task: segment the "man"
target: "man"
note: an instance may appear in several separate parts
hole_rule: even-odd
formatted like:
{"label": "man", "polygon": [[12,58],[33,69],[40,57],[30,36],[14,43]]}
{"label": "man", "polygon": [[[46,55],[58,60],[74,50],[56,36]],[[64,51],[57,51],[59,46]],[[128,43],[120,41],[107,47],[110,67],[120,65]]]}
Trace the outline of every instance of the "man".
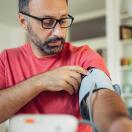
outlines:
{"label": "man", "polygon": [[[65,40],[67,28],[70,27],[73,21],[73,17],[68,14],[68,1],[64,0],[19,0],[19,19],[22,26],[28,33],[30,41],[29,43],[17,48],[11,49],[6,50],[1,53],[0,60],[0,123],[11,117],[12,115],[21,113],[52,114],[70,114],[80,119],[82,118],[80,114],[79,105],[79,101],[78,93],[82,77],[82,75],[87,75],[87,69],[93,67],[102,70],[108,76],[110,76],[101,57],[87,46],[83,46],[78,48],[73,46],[69,43],[66,43]],[[108,131],[112,123],[118,119],[123,118],[128,119],[128,113],[121,100],[110,88],[106,88],[94,92],[93,97],[93,115],[95,124],[100,132],[104,132]],[[87,103],[87,97],[86,100]]]}

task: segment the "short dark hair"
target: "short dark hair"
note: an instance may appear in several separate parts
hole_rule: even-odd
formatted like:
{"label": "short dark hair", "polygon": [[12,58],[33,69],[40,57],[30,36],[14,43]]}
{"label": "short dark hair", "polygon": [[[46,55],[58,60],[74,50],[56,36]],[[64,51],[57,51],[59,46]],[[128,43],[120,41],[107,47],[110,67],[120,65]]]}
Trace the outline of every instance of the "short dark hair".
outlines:
{"label": "short dark hair", "polygon": [[[19,12],[23,11],[28,13],[29,11],[29,4],[31,0],[19,0],[18,7],[19,5]],[[66,0],[66,1],[68,5],[68,0]]]}

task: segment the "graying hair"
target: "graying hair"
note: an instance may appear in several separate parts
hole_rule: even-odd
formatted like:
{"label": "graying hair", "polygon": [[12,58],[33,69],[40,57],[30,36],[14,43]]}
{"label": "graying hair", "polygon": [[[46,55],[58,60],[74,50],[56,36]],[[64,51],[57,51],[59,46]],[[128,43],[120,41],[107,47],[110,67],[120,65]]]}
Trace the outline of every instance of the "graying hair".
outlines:
{"label": "graying hair", "polygon": [[[19,12],[21,12],[21,11],[29,13],[29,4],[31,0],[19,0],[18,6],[19,8]],[[68,5],[68,0],[66,0],[66,1]]]}

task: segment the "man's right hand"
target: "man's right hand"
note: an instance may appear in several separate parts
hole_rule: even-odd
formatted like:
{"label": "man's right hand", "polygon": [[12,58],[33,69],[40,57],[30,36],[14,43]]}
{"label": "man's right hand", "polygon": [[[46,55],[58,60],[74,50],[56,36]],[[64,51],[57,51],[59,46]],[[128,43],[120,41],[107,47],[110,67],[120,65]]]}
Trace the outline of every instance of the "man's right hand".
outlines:
{"label": "man's right hand", "polygon": [[38,75],[30,78],[17,84],[16,85],[6,89],[0,90],[0,123],[6,120],[20,110],[20,109],[34,98],[43,91],[54,91],[52,92],[59,91],[66,91],[70,94],[72,95],[75,92],[77,92],[81,81],[81,74],[86,74],[87,71],[81,67],[77,66],[64,66],[66,67],[61,67],[54,70],[49,71]]}
{"label": "man's right hand", "polygon": [[87,74],[87,70],[86,70],[83,68],[79,66],[63,66],[65,67],[61,67],[44,73],[37,76],[36,76],[35,80],[36,79],[38,84],[40,84],[41,90],[44,91],[52,91],[54,92],[59,91],[63,91],[63,90],[68,92],[71,96],[73,93],[77,93],[81,82],[81,76],[82,74],[85,75]]}

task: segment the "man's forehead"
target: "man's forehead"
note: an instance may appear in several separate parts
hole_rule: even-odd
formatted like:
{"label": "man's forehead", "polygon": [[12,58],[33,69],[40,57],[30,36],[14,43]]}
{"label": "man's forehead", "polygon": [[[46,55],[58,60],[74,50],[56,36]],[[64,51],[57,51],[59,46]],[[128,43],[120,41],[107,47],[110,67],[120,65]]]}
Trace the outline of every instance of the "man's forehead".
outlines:
{"label": "man's forehead", "polygon": [[42,9],[44,10],[49,9],[51,10],[54,9],[58,9],[67,8],[68,5],[67,4],[66,0],[30,0],[29,6],[30,10],[39,9],[43,8]]}
{"label": "man's forehead", "polygon": [[46,16],[52,16],[56,17],[64,15],[68,13],[68,7],[66,1],[67,0],[31,0],[29,4],[29,10],[31,14],[39,16],[38,15],[41,17]]}

